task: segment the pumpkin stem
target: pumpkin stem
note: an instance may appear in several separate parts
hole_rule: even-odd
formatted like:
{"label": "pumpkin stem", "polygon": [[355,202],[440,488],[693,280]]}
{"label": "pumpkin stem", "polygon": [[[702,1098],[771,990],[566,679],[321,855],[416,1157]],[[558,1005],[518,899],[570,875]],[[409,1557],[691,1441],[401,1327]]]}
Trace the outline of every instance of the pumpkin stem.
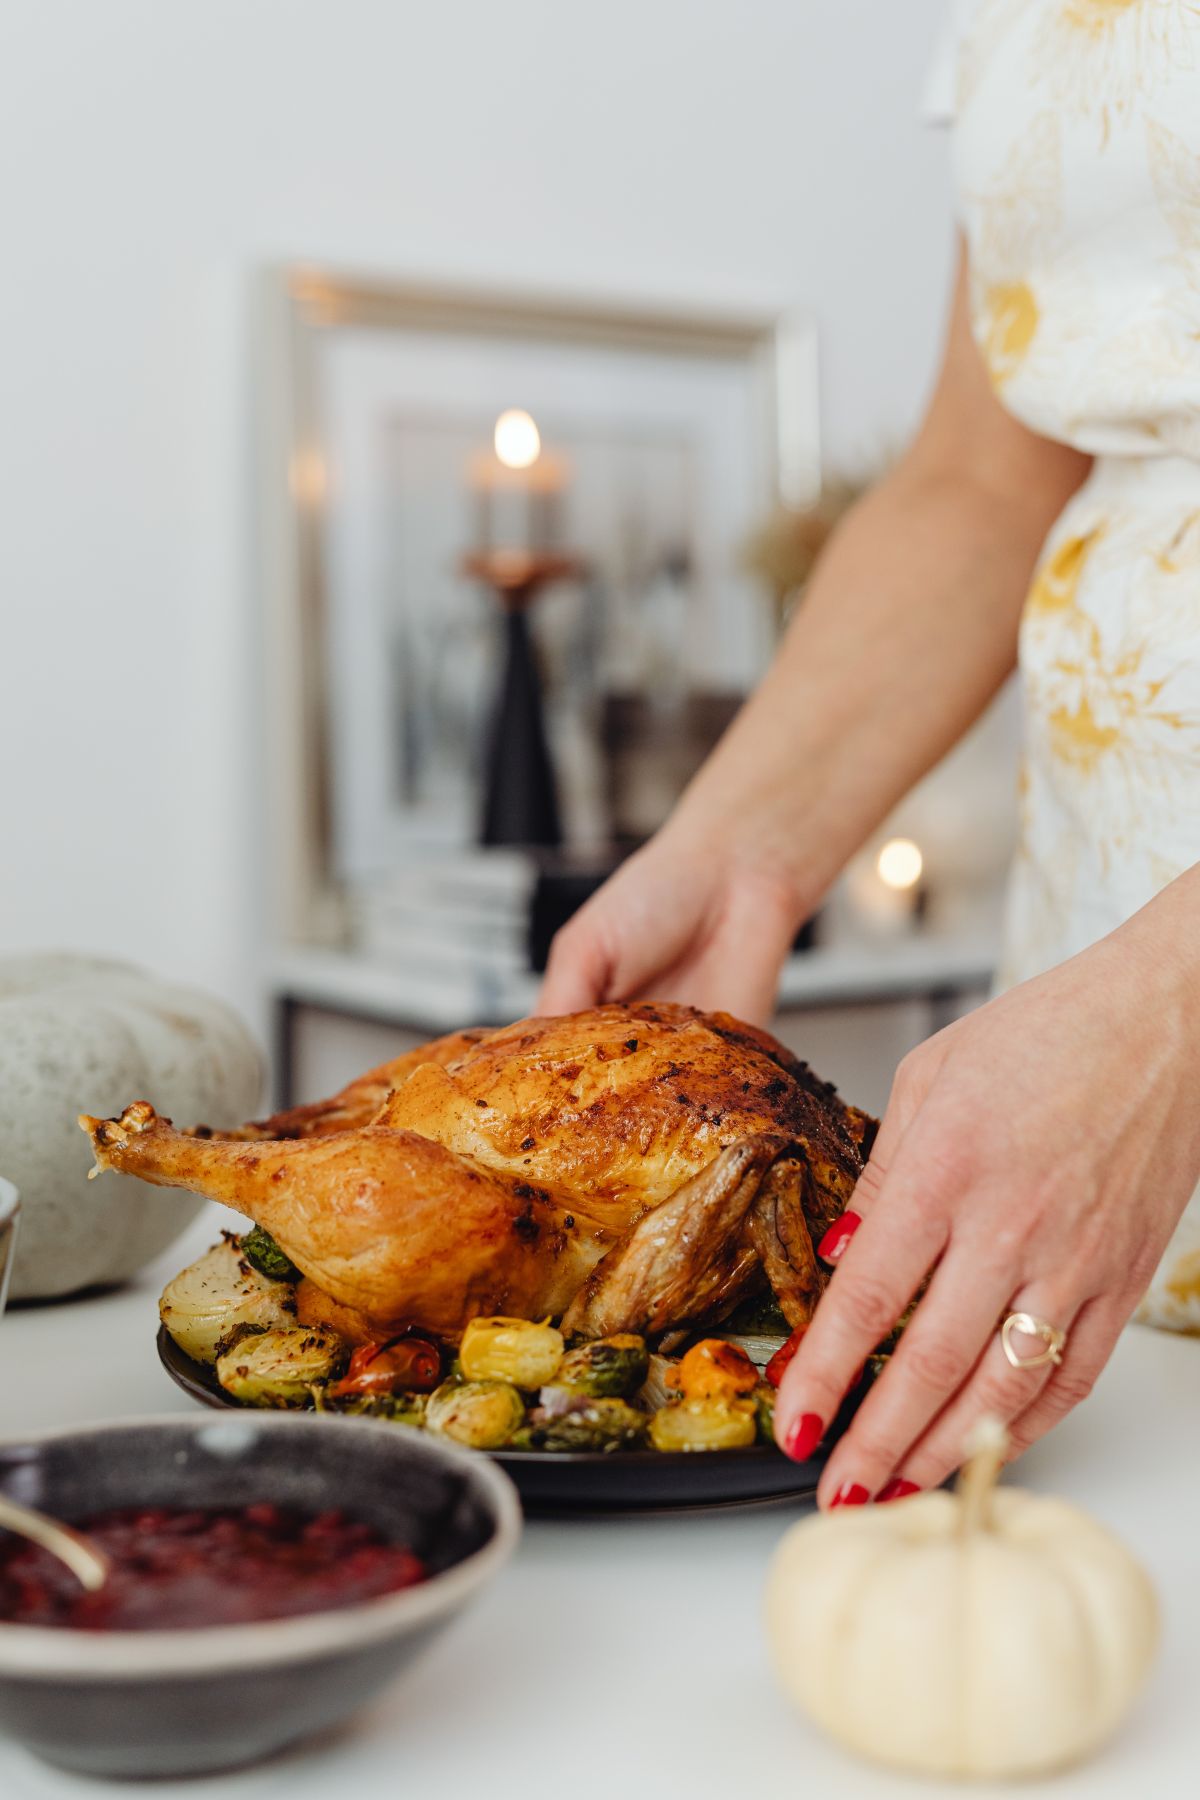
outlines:
{"label": "pumpkin stem", "polygon": [[991,1528],[991,1499],[1009,1444],[1008,1432],[1000,1420],[986,1415],[973,1427],[966,1444],[968,1459],[959,1476],[956,1489],[960,1502],[959,1530],[962,1535]]}

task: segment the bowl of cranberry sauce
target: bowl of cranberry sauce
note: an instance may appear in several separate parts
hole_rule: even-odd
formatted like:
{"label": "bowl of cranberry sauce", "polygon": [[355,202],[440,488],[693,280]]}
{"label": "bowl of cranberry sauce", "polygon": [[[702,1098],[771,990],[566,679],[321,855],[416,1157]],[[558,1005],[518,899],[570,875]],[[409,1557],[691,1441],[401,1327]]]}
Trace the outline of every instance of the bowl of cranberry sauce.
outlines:
{"label": "bowl of cranberry sauce", "polygon": [[111,1571],[102,1589],[89,1593],[59,1560],[39,1546],[20,1540],[0,1549],[0,1621],[91,1630],[182,1629],[259,1622],[333,1610],[403,1590],[426,1578],[424,1562],[412,1549],[388,1541],[379,1531],[336,1508],[310,1517],[294,1508],[259,1502],[236,1508],[120,1508],[74,1521],[109,1561]]}
{"label": "bowl of cranberry sauce", "polygon": [[520,1507],[508,1478],[488,1459],[393,1424],[264,1413],[200,1421],[178,1417],[124,1422],[0,1443],[0,1492],[87,1530],[112,1565],[105,1586],[90,1594],[45,1551],[0,1531],[0,1729],[61,1768],[117,1777],[184,1776],[246,1764],[346,1720],[397,1676],[500,1569],[520,1536]]}

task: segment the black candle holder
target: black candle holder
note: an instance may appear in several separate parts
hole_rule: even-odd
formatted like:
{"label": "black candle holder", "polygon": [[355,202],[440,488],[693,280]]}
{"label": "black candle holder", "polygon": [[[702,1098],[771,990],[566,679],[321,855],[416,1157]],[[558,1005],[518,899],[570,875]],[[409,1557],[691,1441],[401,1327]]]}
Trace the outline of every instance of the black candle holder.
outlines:
{"label": "black candle holder", "polygon": [[556,581],[578,578],[584,565],[574,557],[553,553],[494,550],[469,554],[462,562],[463,573],[487,585],[499,604],[501,635],[500,672],[485,739],[485,778],[480,837],[481,845],[556,848],[563,842],[556,779],[545,729],[541,674],[527,616],[530,605],[544,587]]}

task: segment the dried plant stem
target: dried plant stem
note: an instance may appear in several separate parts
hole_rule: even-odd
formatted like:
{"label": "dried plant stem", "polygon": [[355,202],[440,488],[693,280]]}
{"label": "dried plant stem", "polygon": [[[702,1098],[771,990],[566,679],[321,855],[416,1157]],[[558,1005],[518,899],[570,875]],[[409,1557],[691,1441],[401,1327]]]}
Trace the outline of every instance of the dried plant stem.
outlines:
{"label": "dried plant stem", "polygon": [[987,1416],[973,1430],[967,1444],[968,1459],[959,1476],[956,1489],[960,1504],[959,1530],[961,1535],[991,1528],[991,1499],[1008,1447],[1009,1440],[1007,1431],[1001,1421]]}

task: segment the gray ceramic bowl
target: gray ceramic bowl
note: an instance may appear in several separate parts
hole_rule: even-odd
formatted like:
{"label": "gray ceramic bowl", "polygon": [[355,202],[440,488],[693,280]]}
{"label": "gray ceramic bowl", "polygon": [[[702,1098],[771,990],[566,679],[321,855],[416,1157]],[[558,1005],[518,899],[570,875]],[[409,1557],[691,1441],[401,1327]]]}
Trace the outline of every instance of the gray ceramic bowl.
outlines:
{"label": "gray ceramic bowl", "polygon": [[424,1584],[337,1611],[264,1623],[174,1631],[100,1633],[0,1624],[0,1728],[58,1767],[99,1775],[135,1777],[192,1775],[249,1762],[345,1720],[393,1678],[503,1565],[520,1535],[520,1510],[513,1485],[488,1459],[386,1423],[262,1414],[196,1421],[167,1417],[47,1433],[0,1445],[0,1491],[69,1521],[118,1506],[232,1506],[270,1500],[316,1511],[338,1506],[419,1552],[432,1572]]}
{"label": "gray ceramic bowl", "polygon": [[4,1310],[11,1278],[19,1213],[19,1202],[18,1191],[12,1183],[0,1176],[0,1314]]}

